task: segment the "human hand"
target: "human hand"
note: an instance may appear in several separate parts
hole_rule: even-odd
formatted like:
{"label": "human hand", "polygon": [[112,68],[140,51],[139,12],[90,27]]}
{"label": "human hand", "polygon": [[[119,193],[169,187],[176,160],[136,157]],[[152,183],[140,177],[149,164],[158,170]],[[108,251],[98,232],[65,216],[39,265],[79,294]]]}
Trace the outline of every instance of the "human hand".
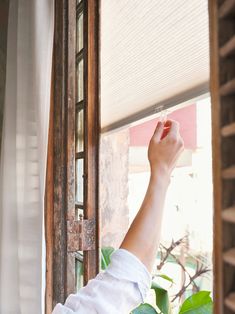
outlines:
{"label": "human hand", "polygon": [[165,175],[169,176],[174,168],[178,159],[180,155],[184,149],[184,145],[183,140],[179,132],[179,123],[173,120],[167,120],[165,123],[159,122],[158,123],[154,133],[151,139],[148,150],[148,158],[150,163],[151,171],[151,175]]}

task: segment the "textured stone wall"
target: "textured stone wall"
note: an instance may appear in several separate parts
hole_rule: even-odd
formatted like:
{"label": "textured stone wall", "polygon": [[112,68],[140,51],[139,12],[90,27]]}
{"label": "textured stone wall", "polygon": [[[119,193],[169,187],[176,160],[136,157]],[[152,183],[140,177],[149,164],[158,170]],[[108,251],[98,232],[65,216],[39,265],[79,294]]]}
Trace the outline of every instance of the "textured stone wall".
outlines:
{"label": "textured stone wall", "polygon": [[119,246],[128,228],[129,222],[129,213],[127,201],[128,197],[128,168],[129,146],[129,129],[102,136],[100,148],[100,200],[101,222],[101,246],[112,246],[116,248]]}

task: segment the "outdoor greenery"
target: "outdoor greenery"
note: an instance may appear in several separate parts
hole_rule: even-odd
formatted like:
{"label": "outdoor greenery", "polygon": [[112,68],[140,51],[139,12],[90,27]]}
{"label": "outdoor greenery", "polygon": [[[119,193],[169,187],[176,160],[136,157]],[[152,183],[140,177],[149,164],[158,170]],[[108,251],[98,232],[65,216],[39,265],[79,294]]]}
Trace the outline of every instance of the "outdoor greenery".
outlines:
{"label": "outdoor greenery", "polygon": [[[160,286],[156,281],[156,279],[152,280],[152,285],[151,289],[153,289],[156,297],[154,306],[146,303],[142,304],[137,308],[133,310],[131,314],[172,314],[171,303],[169,296],[168,291]],[[213,314],[213,303],[209,291],[198,291],[186,299],[181,306],[179,310],[178,314]],[[101,266],[103,270],[107,268],[110,262],[110,257],[114,250],[114,248],[110,247],[106,247],[101,249]],[[173,285],[173,280],[168,276],[164,274],[160,274],[154,278],[160,277],[172,283]]]}

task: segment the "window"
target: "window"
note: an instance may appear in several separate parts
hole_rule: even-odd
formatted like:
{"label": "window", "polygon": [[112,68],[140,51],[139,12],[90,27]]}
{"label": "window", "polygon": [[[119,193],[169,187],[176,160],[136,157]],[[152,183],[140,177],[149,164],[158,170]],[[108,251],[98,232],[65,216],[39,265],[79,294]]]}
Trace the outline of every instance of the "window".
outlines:
{"label": "window", "polygon": [[[98,272],[98,267],[98,185],[98,151],[99,117],[98,82],[99,62],[98,58],[99,44],[98,36],[99,30],[99,1],[91,0],[55,0],[55,28],[54,67],[52,83],[52,98],[48,160],[46,210],[47,254],[47,313],[51,313],[52,304],[63,302],[69,293],[79,288]],[[235,241],[234,224],[234,133],[234,89],[234,0],[209,0],[210,23],[212,122],[213,145],[214,201],[215,205],[214,218],[214,289],[215,313],[230,313],[235,310],[234,283],[234,247]],[[131,220],[128,214],[128,194],[125,185],[129,168],[129,136],[126,128],[120,132],[103,136],[101,143],[101,198],[100,205],[102,209],[102,244],[116,246],[120,243]],[[89,250],[84,249],[87,227],[93,230],[93,240],[88,244]],[[116,39],[126,48],[119,53],[116,46],[112,51],[121,56],[119,60],[123,61],[122,53],[127,47],[123,41]],[[113,178],[119,178],[121,173],[125,174],[120,181],[115,179],[109,189],[105,188]],[[207,58],[197,58],[195,45],[191,45],[196,59],[207,62]],[[191,84],[191,75],[185,77],[180,71],[176,72]],[[127,89],[124,80],[120,86],[118,79],[114,81],[123,90]],[[140,87],[135,95],[138,100],[144,89]],[[111,227],[113,220],[120,233],[115,233]],[[155,84],[149,84],[147,80],[147,88],[152,86],[155,92],[159,93]],[[137,109],[131,117],[138,121]],[[200,20],[195,26],[198,35],[198,27],[203,25]],[[105,164],[105,158],[111,156],[110,163]],[[202,44],[198,51],[203,52],[206,46]],[[151,72],[146,72],[146,77],[152,79]],[[104,171],[105,167],[112,171],[112,175]],[[169,90],[168,80],[165,84],[167,94]],[[133,89],[128,89],[131,99],[133,95]],[[143,23],[134,23],[134,27],[139,24],[143,30]],[[201,15],[194,10],[195,15],[200,19]],[[115,71],[116,76],[123,78],[119,72]],[[148,23],[149,19],[144,19],[152,28],[154,24]],[[124,124],[131,120],[124,117]],[[129,75],[134,81],[135,87],[135,75]],[[76,236],[73,241],[69,241],[72,235]],[[156,60],[156,55],[153,50],[152,57]],[[144,111],[142,117],[151,111]],[[206,13],[204,6],[199,9]],[[194,44],[203,42],[196,39]],[[207,91],[207,86],[199,91]],[[108,93],[110,89],[103,85]],[[144,3],[139,3],[149,10]],[[153,63],[149,62],[150,71]],[[194,67],[192,72],[198,74]],[[142,53],[138,48],[133,50]],[[120,147],[123,153],[118,154]],[[112,16],[108,13],[108,17],[112,20]],[[137,40],[132,36],[134,44]],[[173,61],[176,53],[172,53]],[[153,2],[158,11],[157,3]],[[153,33],[149,32],[150,40]],[[129,41],[129,35],[124,39]],[[154,17],[153,21],[160,22]],[[149,69],[145,65],[142,69]],[[126,24],[131,22],[125,19]],[[112,202],[113,208],[108,205]],[[119,99],[124,99],[121,94]],[[125,10],[119,11],[125,14]],[[110,29],[106,27],[108,34]],[[156,96],[149,92],[152,97]],[[75,228],[77,233],[72,232]],[[108,0],[105,4],[109,6]],[[107,42],[109,47],[109,36]],[[125,58],[127,64],[129,59]],[[151,98],[148,103],[153,102]]]}
{"label": "window", "polygon": [[[213,291],[212,258],[213,234],[212,169],[211,132],[211,108],[210,97],[188,105],[173,107],[168,110],[168,117],[175,120],[179,121],[185,144],[185,149],[171,177],[171,182],[166,199],[160,249],[156,258],[156,264],[153,272],[157,277],[161,274],[169,276],[174,281],[173,285],[164,279],[158,277],[154,278],[158,283],[169,291],[170,299],[173,303],[176,310],[184,299],[197,289]],[[101,240],[102,246],[110,246],[118,248],[122,241],[125,234],[141,205],[148,185],[149,175],[149,165],[147,157],[148,144],[158,120],[157,116],[153,116],[146,121],[140,121],[121,130],[102,135],[101,146],[100,188],[101,214]],[[154,303],[154,296],[150,296],[149,302]],[[172,247],[170,254],[165,251]],[[172,243],[177,243],[173,249]]]}
{"label": "window", "polygon": [[53,88],[48,163],[46,226],[47,238],[47,292],[46,296],[47,312],[51,313],[52,307],[59,302],[64,302],[68,294],[76,292],[90,279],[96,275],[99,269],[98,204],[98,161],[99,125],[98,71],[99,67],[98,50],[99,24],[99,3],[94,0],[88,1],[84,0],[78,1],[74,0],[70,1],[55,0],[55,30],[54,55]]}

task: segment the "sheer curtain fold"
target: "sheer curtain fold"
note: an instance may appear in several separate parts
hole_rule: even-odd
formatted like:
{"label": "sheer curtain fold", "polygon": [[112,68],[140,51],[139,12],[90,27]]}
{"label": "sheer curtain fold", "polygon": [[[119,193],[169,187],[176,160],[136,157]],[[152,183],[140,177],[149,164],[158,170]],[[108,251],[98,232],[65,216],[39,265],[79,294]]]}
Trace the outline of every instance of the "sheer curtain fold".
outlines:
{"label": "sheer curtain fold", "polygon": [[0,313],[11,314],[43,313],[44,309],[45,264],[44,231],[44,199],[49,118],[52,59],[54,24],[54,0],[11,0],[9,10],[6,85],[2,143],[0,166],[0,302]]}

